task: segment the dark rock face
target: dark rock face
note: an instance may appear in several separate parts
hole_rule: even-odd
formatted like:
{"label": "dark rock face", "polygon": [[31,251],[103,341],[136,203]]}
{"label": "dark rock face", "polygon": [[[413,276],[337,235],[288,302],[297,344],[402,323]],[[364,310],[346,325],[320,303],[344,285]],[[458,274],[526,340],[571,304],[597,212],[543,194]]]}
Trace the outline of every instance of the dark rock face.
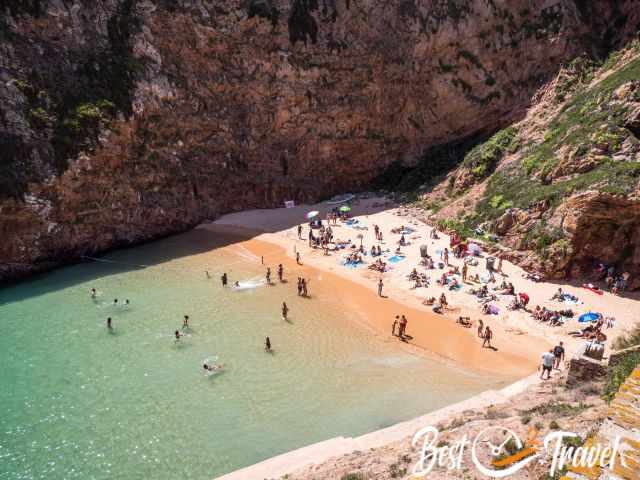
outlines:
{"label": "dark rock face", "polygon": [[0,280],[26,274],[78,256],[183,230],[206,218],[245,208],[278,206],[285,199],[312,200],[346,190],[362,188],[394,162],[410,164],[428,147],[496,129],[522,114],[536,88],[557,70],[559,64],[581,53],[598,53],[637,29],[639,15],[633,1],[567,1],[403,0],[350,2],[346,0],[111,0],[96,2],[74,0],[5,1],[0,18],[0,270]]}

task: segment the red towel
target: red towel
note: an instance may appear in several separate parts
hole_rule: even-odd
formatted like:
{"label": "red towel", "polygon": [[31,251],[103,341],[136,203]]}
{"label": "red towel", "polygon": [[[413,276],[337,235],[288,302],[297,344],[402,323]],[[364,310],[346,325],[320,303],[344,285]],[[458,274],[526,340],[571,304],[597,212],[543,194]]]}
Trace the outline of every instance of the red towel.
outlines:
{"label": "red towel", "polygon": [[603,291],[597,288],[592,288],[587,285],[588,284],[583,284],[583,288],[584,288],[593,292],[599,295],[603,295],[604,293]]}

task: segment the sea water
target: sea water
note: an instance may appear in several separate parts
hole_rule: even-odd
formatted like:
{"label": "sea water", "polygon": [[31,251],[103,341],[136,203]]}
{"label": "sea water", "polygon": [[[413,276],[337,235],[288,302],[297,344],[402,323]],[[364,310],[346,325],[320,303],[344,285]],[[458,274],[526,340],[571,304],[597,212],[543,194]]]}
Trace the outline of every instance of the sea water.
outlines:
{"label": "sea water", "polygon": [[[0,479],[207,479],[308,444],[341,435],[350,436],[366,433],[428,412],[497,385],[497,381],[475,376],[403,351],[387,339],[374,335],[355,312],[344,312],[329,293],[306,299],[295,296],[295,282],[271,287],[259,285],[240,291],[220,287],[219,275],[226,270],[231,284],[235,281],[251,282],[262,277],[265,267],[235,244],[238,240],[197,229],[189,233],[142,246],[105,255],[99,260],[60,269],[25,283],[0,290]],[[224,372],[208,377],[203,374],[202,360],[214,356],[226,365]],[[190,315],[190,328],[179,342],[174,342],[173,331],[181,328],[183,315]],[[290,323],[282,320],[279,307],[284,299],[290,305]],[[265,337],[269,335],[275,352],[268,354],[263,348]],[[112,317],[113,331],[106,329],[106,317]],[[97,299],[90,298],[91,287],[98,291]],[[130,306],[120,306],[128,298]]]}

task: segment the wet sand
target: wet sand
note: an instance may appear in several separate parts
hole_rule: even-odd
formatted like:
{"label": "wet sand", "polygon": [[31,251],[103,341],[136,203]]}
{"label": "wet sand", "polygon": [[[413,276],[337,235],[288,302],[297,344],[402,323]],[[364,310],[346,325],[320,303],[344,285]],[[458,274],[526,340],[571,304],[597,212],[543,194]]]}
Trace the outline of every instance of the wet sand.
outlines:
{"label": "wet sand", "polygon": [[[243,248],[257,257],[263,257],[265,265],[271,268],[273,281],[277,282],[277,265],[283,263],[285,272],[287,295],[296,294],[296,280],[299,275],[309,279],[309,301],[313,302],[313,295],[331,295],[344,306],[345,311],[354,311],[366,322],[363,326],[371,329],[373,334],[381,336],[385,341],[397,343],[398,347],[417,353],[431,356],[473,372],[513,379],[525,376],[536,370],[538,353],[548,346],[538,341],[516,344],[496,338],[493,344],[497,350],[482,348],[482,342],[476,335],[475,329],[461,328],[450,318],[435,314],[426,309],[421,309],[397,302],[392,297],[381,298],[370,288],[331,272],[315,268],[310,265],[298,265],[282,246],[264,240],[260,237],[242,241],[226,247],[241,253]],[[390,333],[395,316],[403,314],[408,318],[407,335],[412,337],[405,342]],[[246,234],[248,230],[207,225],[207,229],[227,233]]]}

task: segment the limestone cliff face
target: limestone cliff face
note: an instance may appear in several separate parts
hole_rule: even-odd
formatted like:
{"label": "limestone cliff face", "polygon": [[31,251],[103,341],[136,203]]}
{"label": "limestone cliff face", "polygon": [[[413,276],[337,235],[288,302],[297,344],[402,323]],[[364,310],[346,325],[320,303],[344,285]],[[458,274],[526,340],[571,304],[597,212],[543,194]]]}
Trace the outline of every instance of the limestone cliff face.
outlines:
{"label": "limestone cliff face", "polygon": [[0,11],[0,236],[0,281],[91,253],[183,230],[206,218],[239,209],[277,206],[285,199],[310,200],[365,186],[394,162],[412,164],[430,146],[494,131],[522,115],[534,91],[566,61],[580,54],[599,55],[637,30],[639,13],[634,1],[508,0],[108,0],[8,0]]}

